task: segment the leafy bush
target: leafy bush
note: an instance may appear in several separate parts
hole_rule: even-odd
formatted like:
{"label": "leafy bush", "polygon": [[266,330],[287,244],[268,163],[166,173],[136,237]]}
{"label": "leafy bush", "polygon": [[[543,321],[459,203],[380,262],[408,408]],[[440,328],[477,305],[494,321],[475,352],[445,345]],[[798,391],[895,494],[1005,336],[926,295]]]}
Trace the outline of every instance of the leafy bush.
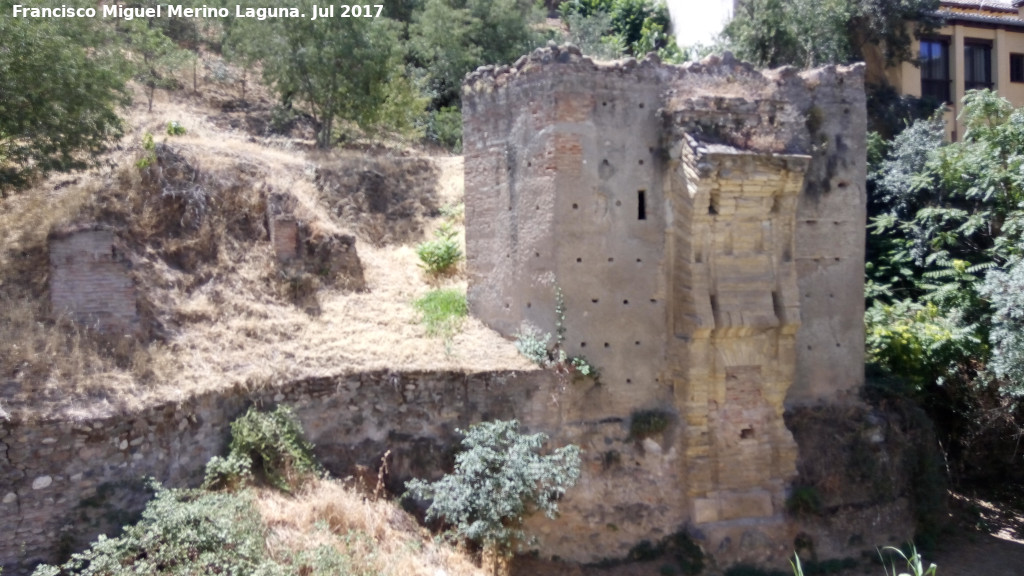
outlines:
{"label": "leafy bush", "polygon": [[1014,396],[1024,395],[1024,264],[1022,258],[1016,258],[1006,266],[1004,270],[992,270],[987,273],[981,292],[983,296],[989,299],[993,310],[990,340],[992,347],[992,357],[989,366],[997,376],[1007,381],[1004,391]]}
{"label": "leafy bush", "polygon": [[464,450],[456,455],[454,472],[433,483],[417,479],[407,482],[407,494],[418,499],[432,500],[427,512],[427,519],[442,519],[451,527],[450,536],[480,543],[485,548],[506,556],[525,538],[522,523],[525,517],[540,510],[553,519],[557,512],[557,502],[569,487],[574,485],[580,474],[579,448],[574,445],[565,446],[543,456],[538,453],[548,438],[543,434],[520,434],[518,420],[479,423],[460,433],[465,435],[461,443]]}
{"label": "leafy bush", "polygon": [[468,308],[465,294],[459,290],[453,289],[440,289],[431,291],[421,298],[414,302],[414,307],[421,313],[422,321],[426,326],[428,335],[450,337],[458,330],[468,313]]}
{"label": "leafy bush", "polygon": [[430,113],[426,130],[426,138],[431,141],[442,146],[454,153],[458,154],[462,152],[462,112],[458,107],[444,107]]}
{"label": "leafy bush", "polygon": [[900,301],[890,306],[876,303],[865,312],[867,359],[889,372],[905,379],[916,389],[932,384],[941,379],[951,365],[963,359],[978,355],[982,347],[970,327],[964,328],[956,314],[945,313],[933,303],[921,304],[908,301]]}
{"label": "leafy bush", "polygon": [[528,359],[543,368],[550,367],[552,362],[551,353],[549,349],[549,344],[552,338],[551,333],[545,333],[533,326],[528,324],[524,324],[521,330],[515,336],[515,346],[520,353]]}
{"label": "leafy bush", "polygon": [[450,224],[444,223],[435,233],[435,239],[427,241],[417,245],[416,252],[421,262],[420,266],[430,275],[437,276],[450,273],[463,257],[459,241],[457,237],[458,233]]}
{"label": "leafy bush", "polygon": [[649,0],[568,0],[559,5],[560,16],[569,28],[571,41],[580,47],[583,52],[601,58],[617,58],[627,53],[640,57],[654,50],[664,59],[677,62],[682,59],[682,53],[676,45],[674,36],[669,33],[670,21],[668,10],[664,2]]}
{"label": "leafy bush", "polygon": [[271,484],[283,490],[289,490],[290,482],[296,474],[323,474],[322,469],[312,454],[312,446],[304,439],[300,423],[291,409],[285,406],[278,406],[273,412],[260,412],[251,407],[245,415],[231,423],[232,438],[228,457],[211,463],[207,470],[207,483],[212,486],[233,482],[230,477],[224,477],[222,473],[243,470],[247,462],[251,471],[259,474]]}
{"label": "leafy bush", "polygon": [[166,131],[167,135],[172,136],[176,136],[185,135],[187,131],[184,126],[177,121],[171,121],[167,123]]}
{"label": "leafy bush", "polygon": [[145,152],[142,157],[135,164],[138,169],[143,170],[157,162],[156,147],[153,134],[148,131],[144,133],[142,141],[142,147]]}
{"label": "leafy bush", "polygon": [[146,507],[139,522],[126,528],[123,534],[115,539],[102,536],[86,551],[73,555],[69,561],[61,566],[40,565],[33,576],[49,576],[83,574],[115,576],[133,574],[173,574],[177,575],[208,574],[283,576],[288,572],[267,557],[264,543],[266,535],[248,493],[209,493],[196,490],[166,490],[157,486],[158,490],[154,498]]}

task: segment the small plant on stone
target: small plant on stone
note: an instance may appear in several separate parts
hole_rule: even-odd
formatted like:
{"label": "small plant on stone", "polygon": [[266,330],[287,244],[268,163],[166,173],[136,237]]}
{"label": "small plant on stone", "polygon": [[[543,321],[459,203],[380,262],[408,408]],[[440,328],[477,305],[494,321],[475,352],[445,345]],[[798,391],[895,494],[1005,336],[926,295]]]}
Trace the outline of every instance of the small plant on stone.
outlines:
{"label": "small plant on stone", "polygon": [[549,368],[554,364],[549,346],[552,337],[550,333],[545,333],[533,326],[528,324],[524,324],[520,332],[515,335],[515,346],[520,353],[528,359],[543,368]]}
{"label": "small plant on stone", "polygon": [[599,376],[599,371],[583,355],[568,356],[563,348],[566,333],[565,320],[566,309],[564,295],[561,289],[556,286],[555,293],[555,334],[546,333],[529,324],[524,323],[520,331],[515,336],[515,345],[521,354],[542,368],[551,369],[581,377],[590,377],[596,380]]}
{"label": "small plant on stone", "polygon": [[456,455],[454,471],[434,483],[416,479],[407,483],[407,496],[422,500],[432,500],[427,511],[427,519],[442,519],[450,528],[448,536],[475,542],[483,546],[485,559],[490,557],[492,571],[507,570],[507,560],[518,545],[527,540],[522,526],[525,518],[534,512],[543,512],[550,518],[554,518],[558,510],[557,503],[567,489],[575,484],[580,474],[580,449],[574,445],[565,446],[543,456],[540,452],[547,438],[544,434],[524,434],[519,431],[519,422],[512,420],[479,423],[463,431],[462,450]]}
{"label": "small plant on stone", "polygon": [[580,355],[581,356],[574,356],[569,358],[568,363],[576,373],[584,377],[592,377],[596,379],[598,376],[598,371],[584,356]]}
{"label": "small plant on stone", "polygon": [[419,266],[432,276],[441,276],[452,272],[463,256],[458,238],[458,233],[451,224],[445,222],[435,233],[435,239],[426,241],[416,246],[416,252],[421,262]]}

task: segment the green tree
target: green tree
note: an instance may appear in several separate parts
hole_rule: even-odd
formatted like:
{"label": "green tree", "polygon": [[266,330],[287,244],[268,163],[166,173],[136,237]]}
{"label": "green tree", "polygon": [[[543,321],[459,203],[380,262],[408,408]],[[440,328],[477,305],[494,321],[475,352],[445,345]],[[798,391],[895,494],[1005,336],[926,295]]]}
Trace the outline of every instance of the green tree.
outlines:
{"label": "green tree", "polygon": [[458,104],[462,78],[476,67],[487,64],[509,64],[541,43],[543,37],[531,26],[541,17],[532,0],[426,0],[423,9],[415,13],[409,30],[411,51],[414,63],[424,70],[434,109]]}
{"label": "green tree", "polygon": [[776,67],[784,64],[806,67],[863,60],[863,51],[867,45],[881,46],[888,65],[915,58],[910,50],[913,38],[932,31],[940,22],[934,15],[939,0],[741,0],[734,17],[722,32],[729,46],[741,58],[761,66]]}
{"label": "green tree", "polygon": [[[227,40],[229,52],[248,62],[262,61],[264,80],[277,94],[285,106],[306,106],[318,126],[317,146],[325,149],[336,142],[339,121],[349,121],[368,133],[380,130],[411,131],[421,113],[424,103],[405,74],[403,48],[399,40],[399,25],[388,18],[312,18],[310,13],[304,18],[279,18],[262,21],[248,19],[234,23],[229,30]],[[283,8],[296,8],[302,13],[310,11],[309,5],[293,0],[277,4]]]}
{"label": "green tree", "polygon": [[685,59],[684,54],[676,45],[674,37],[671,33],[671,21],[666,4],[660,0],[570,0],[561,4],[559,8],[563,20],[569,28],[572,39],[585,53],[604,58],[620,56],[627,53],[639,57],[655,51],[665,61],[679,62]]}
{"label": "green tree", "polygon": [[108,29],[93,19],[35,19],[10,17],[12,2],[4,0],[0,5],[5,14],[0,20],[0,196],[32,183],[34,178],[52,172],[85,168],[106,147],[107,143],[121,134],[122,127],[117,110],[128,102],[125,83],[129,75]]}
{"label": "green tree", "polygon": [[189,51],[181,48],[170,38],[166,35],[160,19],[135,19],[119,24],[125,43],[126,52],[135,68],[135,79],[145,87],[149,110],[151,110],[156,89],[175,89],[180,86],[173,74],[187,64],[193,56]]}
{"label": "green tree", "polygon": [[407,483],[408,494],[416,498],[433,500],[426,512],[428,519],[442,519],[451,526],[451,535],[479,543],[488,551],[506,558],[525,537],[522,524],[526,516],[540,510],[553,519],[557,512],[557,501],[578,479],[580,472],[579,448],[574,445],[564,446],[545,456],[538,453],[547,439],[543,434],[526,435],[519,432],[519,422],[512,420],[479,423],[464,431],[463,450],[457,455],[454,472],[433,483],[417,479]]}

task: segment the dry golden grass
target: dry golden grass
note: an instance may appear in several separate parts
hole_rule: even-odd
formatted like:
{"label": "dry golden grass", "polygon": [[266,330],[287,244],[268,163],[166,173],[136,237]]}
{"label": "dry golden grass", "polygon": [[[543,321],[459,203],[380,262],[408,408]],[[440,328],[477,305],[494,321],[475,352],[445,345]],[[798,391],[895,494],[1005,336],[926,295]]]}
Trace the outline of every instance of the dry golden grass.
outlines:
{"label": "dry golden grass", "polygon": [[[320,232],[352,231],[352,225],[334,214],[315,181],[316,167],[364,153],[349,151],[311,152],[290,139],[256,138],[240,130],[223,130],[211,119],[221,112],[210,108],[204,98],[158,91],[152,113],[141,96],[128,114],[129,132],[97,168],[79,174],[55,176],[25,192],[0,201],[0,394],[7,411],[27,417],[105,412],[182,399],[198,392],[235,385],[271,386],[306,377],[375,369],[476,371],[532,368],[508,342],[471,317],[450,343],[428,336],[410,303],[440,282],[426,278],[417,265],[414,243],[374,245],[355,229],[368,290],[356,294],[325,287],[316,296],[320,313],[311,315],[293,303],[284,289],[262,224],[267,194],[286,191],[297,199],[296,214]],[[78,329],[69,321],[52,317],[48,309],[46,234],[68,224],[93,220],[113,223],[132,246],[138,264],[131,270],[140,292],[140,312],[153,320],[159,338],[150,344],[115,341]],[[141,140],[146,131],[196,169],[213,196],[208,213],[196,230],[186,229],[161,196],[159,176],[144,175],[133,164],[142,155]],[[438,174],[434,198],[439,206],[457,204],[462,198],[462,158],[430,156]],[[170,138],[163,131],[170,120],[181,122],[189,134]],[[441,223],[441,216],[431,213],[421,225],[426,235]],[[457,274],[439,283],[465,290],[465,277]]]}
{"label": "dry golden grass", "polygon": [[418,526],[414,518],[389,502],[370,499],[334,480],[314,480],[309,482],[294,496],[274,490],[260,490],[255,500],[263,522],[271,533],[266,541],[272,557],[282,557],[292,552],[315,549],[324,545],[333,546],[352,559],[356,573],[376,574],[384,576],[484,576],[484,572],[474,564],[467,555],[445,544],[435,542],[428,531]]}

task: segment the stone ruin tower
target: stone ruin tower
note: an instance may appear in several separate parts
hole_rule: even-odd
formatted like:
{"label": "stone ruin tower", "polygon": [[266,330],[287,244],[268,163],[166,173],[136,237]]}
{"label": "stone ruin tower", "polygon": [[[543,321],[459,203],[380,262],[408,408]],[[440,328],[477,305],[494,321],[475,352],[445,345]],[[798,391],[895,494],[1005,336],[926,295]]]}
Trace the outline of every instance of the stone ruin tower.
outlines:
{"label": "stone ruin tower", "polygon": [[[479,319],[509,337],[526,323],[555,332],[556,287],[565,294],[565,352],[584,356],[601,371],[597,384],[568,384],[576,396],[558,405],[557,437],[580,443],[592,458],[567,514],[570,529],[540,536],[545,552],[585,561],[624,556],[630,545],[683,527],[700,534],[713,549],[741,558],[755,548],[784,558],[793,545],[784,514],[785,500],[796,470],[797,450],[782,414],[788,405],[848,402],[863,382],[863,279],[865,219],[865,102],[862,67],[832,67],[800,73],[791,67],[761,72],[727,55],[679,67],[661,64],[655,57],[597,64],[571,46],[547,47],[522,58],[512,67],[483,67],[469,76],[463,84],[467,246],[470,309]],[[667,414],[672,422],[664,432],[642,440],[624,435],[630,421],[646,411]]]}

